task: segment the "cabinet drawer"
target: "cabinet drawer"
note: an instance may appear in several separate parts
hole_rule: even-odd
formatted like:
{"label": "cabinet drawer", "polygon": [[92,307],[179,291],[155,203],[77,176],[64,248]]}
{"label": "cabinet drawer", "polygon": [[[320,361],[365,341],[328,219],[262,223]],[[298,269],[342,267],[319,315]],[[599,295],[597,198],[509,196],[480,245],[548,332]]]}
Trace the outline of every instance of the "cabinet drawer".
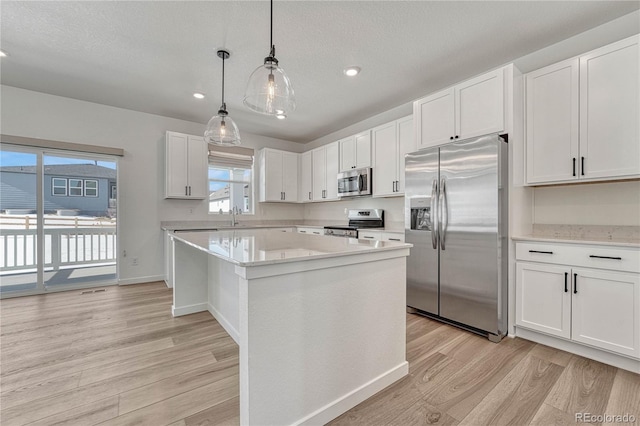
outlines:
{"label": "cabinet drawer", "polygon": [[358,231],[358,239],[379,240],[383,239],[382,238],[382,232],[370,231]]}
{"label": "cabinet drawer", "polygon": [[300,233],[314,235],[324,235],[324,230],[323,228],[305,227],[297,227],[297,232]]}
{"label": "cabinet drawer", "polygon": [[640,272],[640,249],[629,247],[616,247],[593,245],[581,245],[526,242],[517,242],[516,247],[516,259],[519,260],[576,266],[626,272]]}

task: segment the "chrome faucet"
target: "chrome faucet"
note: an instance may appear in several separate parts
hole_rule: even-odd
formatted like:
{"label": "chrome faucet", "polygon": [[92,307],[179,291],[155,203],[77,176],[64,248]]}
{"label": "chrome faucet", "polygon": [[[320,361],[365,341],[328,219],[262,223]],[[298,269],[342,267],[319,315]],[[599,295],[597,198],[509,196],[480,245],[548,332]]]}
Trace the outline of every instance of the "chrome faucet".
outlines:
{"label": "chrome faucet", "polygon": [[235,206],[233,206],[233,208],[229,210],[229,214],[232,215],[231,224],[232,227],[234,227],[238,225],[238,223],[236,219],[236,215],[241,214],[240,209]]}

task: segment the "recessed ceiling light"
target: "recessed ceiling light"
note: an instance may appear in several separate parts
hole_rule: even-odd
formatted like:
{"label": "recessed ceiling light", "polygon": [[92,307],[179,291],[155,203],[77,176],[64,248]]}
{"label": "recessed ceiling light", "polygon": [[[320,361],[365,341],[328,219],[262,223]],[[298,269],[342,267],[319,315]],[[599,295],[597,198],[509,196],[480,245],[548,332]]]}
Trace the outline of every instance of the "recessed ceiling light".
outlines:
{"label": "recessed ceiling light", "polygon": [[204,94],[200,93],[194,93],[193,96],[198,99],[202,99],[206,96]]}
{"label": "recessed ceiling light", "polygon": [[361,70],[361,68],[356,66],[350,66],[352,67],[348,67],[343,70],[344,74],[350,77],[356,76]]}
{"label": "recessed ceiling light", "polygon": [[277,118],[281,120],[285,119],[286,117],[287,116],[283,114],[280,114],[276,115]]}
{"label": "recessed ceiling light", "polygon": [[0,50],[0,57],[6,57],[7,55],[5,52]]}

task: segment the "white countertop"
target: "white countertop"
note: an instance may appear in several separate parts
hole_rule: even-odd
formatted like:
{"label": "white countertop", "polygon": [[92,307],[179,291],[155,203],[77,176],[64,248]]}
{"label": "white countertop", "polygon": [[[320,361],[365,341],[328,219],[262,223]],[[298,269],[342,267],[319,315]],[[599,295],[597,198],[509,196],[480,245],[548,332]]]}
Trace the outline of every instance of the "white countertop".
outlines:
{"label": "white countertop", "polygon": [[512,239],[516,241],[531,241],[538,242],[561,243],[571,243],[576,244],[576,243],[600,245],[626,247],[640,248],[640,243],[637,239],[615,238],[599,238],[591,236],[590,237],[568,236],[557,237],[529,235],[524,235],[520,236],[513,236]]}
{"label": "white countertop", "polygon": [[310,235],[266,229],[237,229],[233,230],[185,232],[172,234],[172,238],[225,260],[240,266],[252,266],[301,261],[375,252],[411,248],[411,244],[397,242],[362,240],[325,236]]}

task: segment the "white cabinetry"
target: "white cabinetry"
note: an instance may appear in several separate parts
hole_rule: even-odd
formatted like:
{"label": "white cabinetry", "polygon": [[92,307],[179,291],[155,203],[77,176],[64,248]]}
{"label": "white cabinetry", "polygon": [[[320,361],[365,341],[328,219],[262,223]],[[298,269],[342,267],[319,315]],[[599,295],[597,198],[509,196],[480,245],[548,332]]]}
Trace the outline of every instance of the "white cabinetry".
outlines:
{"label": "white cabinetry", "polygon": [[633,36],[583,55],[529,73],[526,77],[526,173],[528,184],[605,180],[637,177],[640,173],[640,109],[639,36]]}
{"label": "white cabinetry", "polygon": [[374,231],[367,230],[365,231],[358,231],[358,239],[386,241],[404,242],[405,238],[404,233],[400,232],[396,232]]}
{"label": "white cabinetry", "polygon": [[308,151],[300,155],[299,170],[298,174],[300,182],[298,200],[301,202],[311,202],[313,199],[312,194],[313,188],[312,184],[313,172],[312,152]]}
{"label": "white cabinetry", "polygon": [[640,249],[630,248],[552,243],[518,242],[516,246],[516,326],[558,337],[640,360]]}
{"label": "white cabinetry", "polygon": [[340,153],[340,171],[345,171],[353,169],[363,168],[371,166],[371,131],[368,131],[343,139],[339,141]]}
{"label": "white cabinetry", "polygon": [[259,202],[298,202],[298,154],[284,151],[265,148],[260,151],[260,174],[259,197]]}
{"label": "white cabinetry", "polygon": [[312,188],[313,186],[312,195],[314,201],[326,201],[338,199],[337,194],[337,177],[339,166],[339,147],[338,142],[335,142],[312,150],[312,167],[313,171]]}
{"label": "white cabinetry", "polygon": [[324,235],[324,230],[323,228],[311,227],[297,227],[297,232],[299,233],[313,235]]}
{"label": "white cabinetry", "polygon": [[373,160],[372,164],[373,170],[373,197],[400,196],[404,194],[404,155],[415,150],[415,143],[413,131],[413,117],[410,116],[382,125],[372,129]]}
{"label": "white cabinetry", "polygon": [[487,73],[413,102],[417,148],[420,149],[443,144],[458,139],[465,139],[492,133],[498,133],[503,131],[505,127],[504,76],[504,68]]}
{"label": "white cabinetry", "polygon": [[207,146],[203,137],[195,136],[167,131],[165,141],[166,148],[165,159],[166,168],[165,191],[165,198],[194,199],[203,199],[207,197],[207,179],[208,157]]}

